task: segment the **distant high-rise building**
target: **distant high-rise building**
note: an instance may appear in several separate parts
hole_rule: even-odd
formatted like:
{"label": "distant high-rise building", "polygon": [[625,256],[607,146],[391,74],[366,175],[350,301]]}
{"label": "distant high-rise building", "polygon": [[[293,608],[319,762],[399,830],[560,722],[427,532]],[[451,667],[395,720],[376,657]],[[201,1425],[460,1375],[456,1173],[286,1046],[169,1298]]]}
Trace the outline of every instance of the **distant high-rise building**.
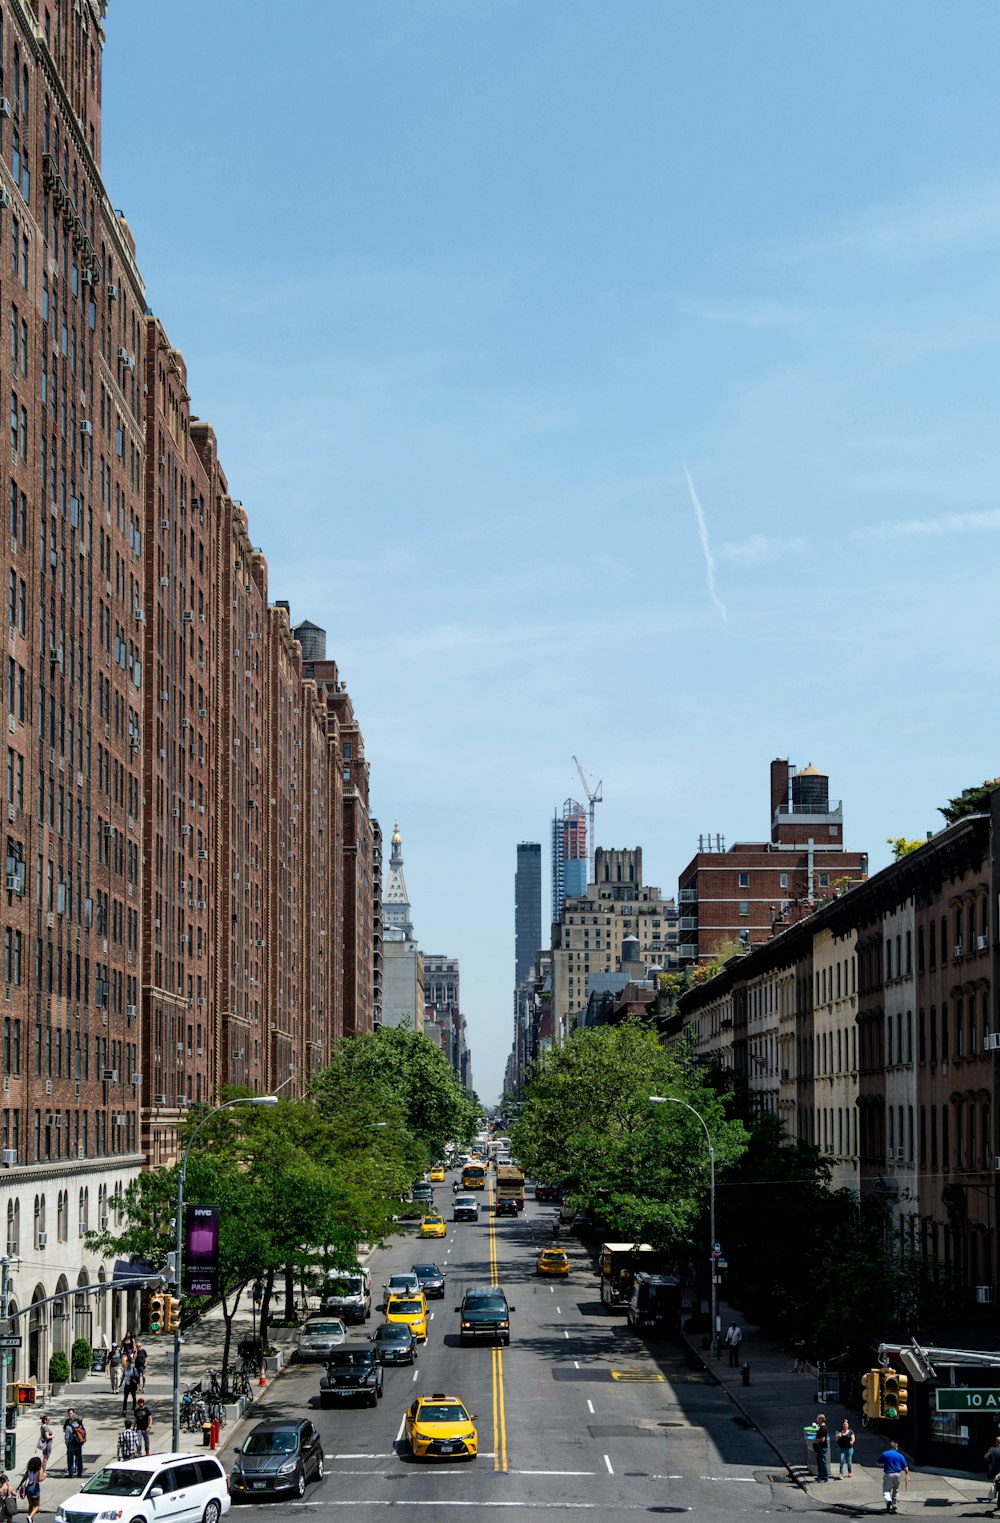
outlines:
{"label": "distant high-rise building", "polygon": [[585,893],[587,885],[587,814],[583,806],[575,800],[567,799],[562,806],[562,814],[555,813],[552,824],[552,922],[560,921],[566,899],[579,897]]}
{"label": "distant high-rise building", "polygon": [[400,939],[413,940],[414,935],[410,904],[404,875],[401,836],[397,818],[391,840],[391,851],[388,880],[382,898],[382,916],[385,935],[401,933]]}
{"label": "distant high-rise building", "polygon": [[517,845],[515,884],[515,984],[519,986],[527,975],[542,943],[541,876],[541,843],[522,842]]}

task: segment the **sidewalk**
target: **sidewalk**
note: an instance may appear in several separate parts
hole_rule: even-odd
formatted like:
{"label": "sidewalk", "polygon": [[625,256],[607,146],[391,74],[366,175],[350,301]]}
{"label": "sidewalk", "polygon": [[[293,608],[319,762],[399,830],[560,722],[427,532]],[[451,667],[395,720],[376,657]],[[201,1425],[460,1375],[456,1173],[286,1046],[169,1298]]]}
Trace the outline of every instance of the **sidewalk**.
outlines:
{"label": "sidewalk", "polygon": [[[740,1370],[728,1368],[728,1348],[717,1361],[701,1345],[701,1335],[684,1338],[692,1352],[711,1372],[746,1419],[760,1432],[794,1479],[815,1503],[884,1513],[881,1466],[876,1461],[890,1440],[884,1433],[864,1428],[860,1413],[842,1408],[838,1402],[818,1403],[815,1373],[794,1374],[794,1359],[722,1302],[719,1309],[723,1337],[730,1320],[738,1320],[743,1332],[740,1354],[740,1364],[749,1364],[751,1385],[744,1387]],[[918,1469],[911,1471],[909,1488],[899,1493],[899,1514],[915,1513],[927,1507],[982,1503],[990,1491],[986,1478],[965,1477]],[[825,1413],[831,1437],[846,1415],[856,1435],[852,1479],[837,1480],[839,1455],[832,1443],[830,1482],[820,1483],[809,1467],[802,1429],[813,1422],[819,1410]]]}
{"label": "sidewalk", "polygon": [[[116,1456],[118,1435],[122,1428],[122,1395],[112,1393],[108,1374],[90,1374],[85,1381],[67,1384],[61,1396],[53,1403],[20,1409],[17,1424],[17,1464],[11,1476],[18,1481],[35,1449],[42,1412],[48,1412],[56,1434],[47,1478],[42,1487],[41,1511],[52,1515],[60,1504],[79,1489],[80,1481],[66,1476],[66,1452],[61,1433],[67,1408],[72,1405],[87,1429],[83,1468],[85,1479]],[[173,1337],[148,1337],[143,1341],[149,1356],[145,1390],[141,1392],[153,1416],[151,1454],[171,1451]],[[216,1307],[183,1333],[181,1373],[182,1391],[203,1377],[208,1368],[220,1368],[225,1330],[221,1309]],[[252,1333],[252,1314],[248,1306],[245,1316],[241,1308],[234,1322],[232,1358],[239,1339]],[[286,1350],[286,1359],[297,1335],[294,1329],[271,1328],[270,1337],[275,1346]],[[228,1473],[229,1464],[222,1451],[233,1449],[232,1436],[241,1424],[226,1424],[218,1451]],[[182,1450],[202,1449],[201,1436],[182,1431],[179,1444]],[[240,1422],[255,1420],[252,1405]]]}

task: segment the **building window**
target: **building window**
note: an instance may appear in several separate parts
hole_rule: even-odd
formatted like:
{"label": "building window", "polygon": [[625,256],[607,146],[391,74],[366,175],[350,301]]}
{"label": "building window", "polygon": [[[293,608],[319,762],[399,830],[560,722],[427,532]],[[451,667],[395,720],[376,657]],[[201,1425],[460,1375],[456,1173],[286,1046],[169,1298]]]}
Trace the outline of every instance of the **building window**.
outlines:
{"label": "building window", "polygon": [[750,883],[749,872],[740,872],[738,876],[738,887],[743,888],[749,888]]}
{"label": "building window", "polygon": [[739,901],[739,916],[748,916],[750,912],[750,906],[749,901]]}
{"label": "building window", "polygon": [[829,888],[829,873],[819,873],[819,884],[820,888]]}

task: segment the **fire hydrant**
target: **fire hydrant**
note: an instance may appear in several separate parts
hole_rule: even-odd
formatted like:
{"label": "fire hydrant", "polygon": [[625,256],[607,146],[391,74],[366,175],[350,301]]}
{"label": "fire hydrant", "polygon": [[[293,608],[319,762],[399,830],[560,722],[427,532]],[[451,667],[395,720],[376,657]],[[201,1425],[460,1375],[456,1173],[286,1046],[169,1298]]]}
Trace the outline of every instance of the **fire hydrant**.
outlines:
{"label": "fire hydrant", "polygon": [[219,1418],[214,1418],[211,1423],[211,1442],[210,1446],[212,1450],[215,1450],[219,1444],[221,1431],[221,1424]]}

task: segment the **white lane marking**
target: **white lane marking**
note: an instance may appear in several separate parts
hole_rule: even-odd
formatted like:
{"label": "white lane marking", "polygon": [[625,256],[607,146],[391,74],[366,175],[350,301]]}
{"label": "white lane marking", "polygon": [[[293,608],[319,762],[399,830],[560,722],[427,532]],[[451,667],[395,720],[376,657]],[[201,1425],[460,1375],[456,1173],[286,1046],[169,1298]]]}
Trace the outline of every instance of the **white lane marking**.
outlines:
{"label": "white lane marking", "polygon": [[698,1476],[700,1480],[717,1482],[726,1481],[740,1482],[753,1484],[757,1484],[755,1477],[741,1477],[729,1476],[725,1477],[709,1476]]}
{"label": "white lane marking", "polygon": [[412,1382],[416,1382],[418,1378],[418,1371],[414,1369],[412,1376]]}
{"label": "white lane marking", "polygon": [[608,1471],[609,1475],[613,1475],[614,1471],[609,1457],[606,1453],[603,1457]]}
{"label": "white lane marking", "polygon": [[[378,1506],[389,1507],[453,1507],[524,1508],[525,1504],[522,1500],[423,1500],[398,1498],[353,1500],[332,1498],[321,1501],[293,1502],[286,1505],[303,1509],[310,1509],[323,1506],[361,1508]],[[534,1510],[593,1510],[602,1504],[566,1501],[544,1502],[533,1501],[531,1505]],[[646,1511],[645,1506],[626,1510]],[[618,1511],[623,1510],[619,1503]]]}
{"label": "white lane marking", "polygon": [[509,1471],[510,1474],[533,1475],[547,1475],[567,1477],[581,1477],[592,1476],[596,1473],[592,1471],[573,1471],[543,1470],[514,1469]]}
{"label": "white lane marking", "polygon": [[594,1414],[594,1407],[592,1402],[589,1398],[587,1401],[588,1411],[592,1414]]}
{"label": "white lane marking", "polygon": [[568,1330],[564,1330],[564,1338],[568,1340],[569,1339],[569,1335]]}
{"label": "white lane marking", "polygon": [[561,1307],[557,1306],[556,1307],[556,1312],[561,1315]]}
{"label": "white lane marking", "polygon": [[550,1285],[549,1290],[550,1288],[550,1293],[554,1294],[555,1287]]}
{"label": "white lane marking", "polygon": [[405,1425],[405,1414],[401,1418],[395,1441],[396,1443],[400,1442],[403,1436]]}
{"label": "white lane marking", "polygon": [[580,1367],[579,1362],[578,1360],[574,1360],[574,1368],[579,1369]]}
{"label": "white lane marking", "polygon": [[434,1310],[429,1313],[428,1320],[433,1322],[435,1315]]}

